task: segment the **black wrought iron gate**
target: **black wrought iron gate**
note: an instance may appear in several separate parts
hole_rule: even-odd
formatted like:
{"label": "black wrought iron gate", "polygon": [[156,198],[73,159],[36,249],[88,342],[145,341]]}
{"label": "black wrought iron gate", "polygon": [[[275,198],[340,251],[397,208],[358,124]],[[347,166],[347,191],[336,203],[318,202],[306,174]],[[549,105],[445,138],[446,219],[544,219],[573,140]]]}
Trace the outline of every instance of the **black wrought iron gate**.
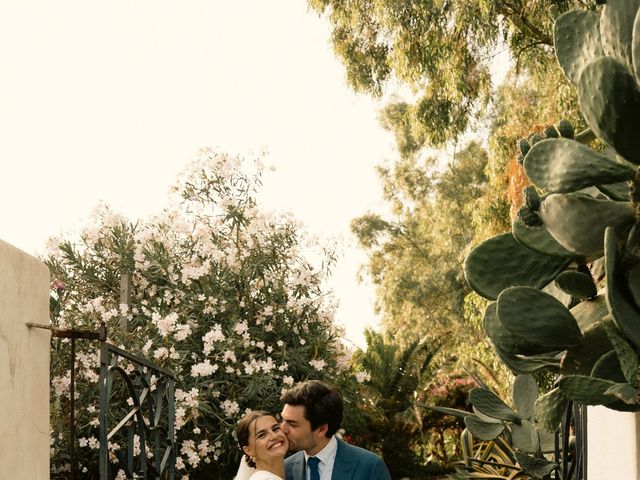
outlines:
{"label": "black wrought iron gate", "polygon": [[[174,376],[172,372],[163,369],[144,359],[133,355],[106,342],[102,342],[100,356],[101,369],[100,378],[100,480],[112,480],[120,472],[128,478],[174,480],[175,473],[174,390]],[[113,408],[114,404],[110,401],[114,390],[114,383],[119,377],[123,382],[119,398],[128,398],[129,408]],[[122,436],[127,447],[126,451],[109,449],[113,439]],[[113,415],[116,419],[119,413],[121,419],[110,429],[110,422]]]}

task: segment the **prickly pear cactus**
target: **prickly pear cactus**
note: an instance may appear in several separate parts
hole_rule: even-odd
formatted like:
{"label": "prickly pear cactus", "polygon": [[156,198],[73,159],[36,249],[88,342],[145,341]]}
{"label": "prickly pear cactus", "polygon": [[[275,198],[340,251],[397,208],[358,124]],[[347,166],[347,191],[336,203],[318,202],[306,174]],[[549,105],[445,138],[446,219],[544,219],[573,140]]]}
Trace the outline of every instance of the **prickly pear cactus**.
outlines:
{"label": "prickly pear cactus", "polygon": [[[640,374],[638,355],[640,348],[640,115],[640,0],[608,0],[599,11],[569,11],[559,16],[554,26],[554,43],[558,61],[565,75],[576,88],[582,112],[589,129],[578,134],[566,119],[545,130],[545,139],[535,134],[519,143],[519,158],[532,185],[525,193],[526,204],[513,222],[512,232],[492,238],[477,246],[465,260],[464,269],[467,282],[477,293],[492,301],[485,312],[484,328],[499,358],[516,374],[545,369],[555,371],[560,376],[558,387],[539,399],[542,411],[559,412],[568,400],[620,410],[640,411]],[[511,421],[521,429],[521,423],[505,414],[505,407],[483,398],[499,412],[498,419]],[[492,432],[497,428],[480,423],[483,419],[473,419],[467,427],[480,433],[482,428]],[[546,428],[554,429],[560,417],[552,413],[544,419]],[[589,142],[597,138],[604,149],[595,150]],[[600,273],[604,264],[604,279]]]}
{"label": "prickly pear cactus", "polygon": [[473,408],[473,413],[461,410],[431,406],[426,406],[436,411],[462,418],[466,426],[466,431],[478,439],[490,441],[501,437],[511,448],[520,470],[531,478],[548,478],[545,476],[558,468],[557,464],[548,460],[544,455],[554,451],[555,439],[553,429],[548,429],[547,425],[559,422],[568,401],[566,397],[555,403],[549,408],[549,395],[538,397],[538,388],[533,376],[526,374],[517,376],[513,384],[511,401],[512,407],[486,386],[476,387],[470,391],[469,400]]}

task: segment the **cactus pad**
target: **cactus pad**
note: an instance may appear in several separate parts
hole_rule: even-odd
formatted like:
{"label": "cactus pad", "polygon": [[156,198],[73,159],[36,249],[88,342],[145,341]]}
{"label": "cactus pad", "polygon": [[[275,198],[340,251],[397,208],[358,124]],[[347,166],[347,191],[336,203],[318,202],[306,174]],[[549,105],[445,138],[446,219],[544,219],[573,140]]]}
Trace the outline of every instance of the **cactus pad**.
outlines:
{"label": "cactus pad", "polygon": [[534,410],[536,418],[545,430],[552,432],[557,430],[569,400],[560,390],[558,387],[537,398]]}
{"label": "cactus pad", "polygon": [[613,147],[621,155],[626,159],[636,164],[640,163],[640,136],[637,131],[637,127],[640,123],[640,91],[631,72],[620,62],[610,57],[602,57],[588,64],[583,70],[578,83],[578,96],[582,112],[587,123],[596,135]]}
{"label": "cactus pad", "polygon": [[571,296],[582,300],[594,297],[597,295],[597,288],[591,276],[581,272],[571,270],[567,270],[558,275],[555,280],[556,285],[563,291]]}
{"label": "cactus pad", "polygon": [[631,50],[633,27],[636,14],[640,5],[640,0],[607,0],[601,12],[600,19],[600,26],[601,42],[605,55],[613,57],[624,64],[630,69],[632,66],[632,54]]}
{"label": "cactus pad", "polygon": [[596,199],[589,195],[575,194],[552,194],[546,197],[542,203],[539,212],[540,217],[551,235],[564,247],[578,255],[593,259],[602,255],[604,249],[603,242],[605,229],[609,226],[613,226],[619,235],[625,235],[634,219],[634,208],[630,202],[618,202]]}
{"label": "cactus pad", "polygon": [[516,410],[523,419],[530,419],[533,415],[535,403],[537,396],[537,385],[534,379],[531,375],[518,375],[514,381],[512,394],[514,405]]}
{"label": "cactus pad", "polygon": [[523,420],[521,425],[513,424],[510,425],[511,435],[514,447],[522,451],[529,453],[537,453],[540,446],[540,444],[537,431],[533,423],[527,420]]}
{"label": "cactus pad", "polygon": [[548,351],[543,345],[535,344],[525,338],[514,335],[502,325],[497,316],[497,304],[493,302],[486,307],[483,322],[483,327],[486,334],[494,345],[506,352],[513,355],[519,354],[526,355],[533,355]]}
{"label": "cactus pad", "polygon": [[563,349],[577,345],[582,341],[582,334],[575,319],[568,309],[552,296],[534,288],[517,286],[506,289],[499,295],[497,303],[497,314],[500,321],[514,335],[526,338],[531,342],[547,346],[549,350],[554,348]]}
{"label": "cactus pad", "polygon": [[517,241],[532,250],[546,255],[572,258],[576,255],[559,244],[551,235],[543,225],[537,226],[530,226],[524,223],[520,218],[516,217],[513,221],[512,226],[513,235]]}
{"label": "cactus pad", "polygon": [[629,196],[629,187],[628,182],[621,182],[617,183],[604,185],[597,185],[598,190],[603,193],[612,200],[617,201],[628,201],[630,197]]}
{"label": "cactus pad", "polygon": [[563,13],[555,20],[553,33],[555,50],[558,61],[565,75],[570,82],[577,85],[581,72],[588,63],[604,54],[601,42],[599,25],[600,21],[599,16],[596,12],[581,10],[574,10]]}
{"label": "cactus pad", "polygon": [[610,350],[601,356],[593,366],[590,376],[607,380],[617,383],[624,382],[626,380],[621,368],[620,363],[615,350]]}
{"label": "cactus pad", "polygon": [[616,383],[611,381],[582,375],[562,377],[559,382],[559,388],[565,396],[574,401],[588,405],[607,405],[616,401],[616,398],[605,394],[606,391]]}
{"label": "cactus pad", "polygon": [[640,14],[636,14],[633,26],[632,37],[632,43],[631,50],[633,69],[634,74],[639,84],[640,84]]}
{"label": "cactus pad", "polygon": [[561,360],[560,371],[562,375],[570,375],[575,374],[590,375],[595,365],[603,355],[612,349],[612,346],[605,331],[599,323],[592,326],[583,333],[583,340],[579,345],[567,349],[566,353]]}
{"label": "cactus pad", "polygon": [[606,299],[610,314],[618,327],[625,336],[636,348],[640,348],[640,312],[634,304],[626,285],[619,259],[620,255],[618,244],[618,238],[615,232],[612,228],[607,228],[605,235],[605,267],[607,283],[606,294]]}
{"label": "cactus pad", "polygon": [[571,312],[576,320],[581,331],[584,332],[591,327],[604,319],[609,313],[604,294],[601,294],[587,301],[583,301],[571,308]]}
{"label": "cactus pad", "polygon": [[487,389],[480,387],[474,387],[469,392],[469,400],[476,409],[488,416],[496,419],[508,421],[520,424],[522,419],[519,415],[493,392]]}
{"label": "cactus pad", "polygon": [[489,239],[476,246],[466,258],[464,262],[464,271],[466,279],[471,288],[480,295],[494,301],[504,288],[514,285],[523,285],[541,288],[553,280],[570,263],[571,259],[551,256],[539,253],[527,248],[518,242],[511,233],[505,233]]}
{"label": "cactus pad", "polygon": [[482,440],[492,440],[503,432],[505,425],[501,423],[491,423],[485,422],[473,415],[464,416],[464,422],[469,431],[476,437]]}
{"label": "cactus pad", "polygon": [[573,192],[589,186],[614,183],[634,179],[636,169],[634,165],[623,161],[617,162],[604,156],[582,144],[568,139],[549,139],[540,142],[533,146],[525,157],[524,168],[527,175],[532,182],[539,187],[549,192],[562,193]]}

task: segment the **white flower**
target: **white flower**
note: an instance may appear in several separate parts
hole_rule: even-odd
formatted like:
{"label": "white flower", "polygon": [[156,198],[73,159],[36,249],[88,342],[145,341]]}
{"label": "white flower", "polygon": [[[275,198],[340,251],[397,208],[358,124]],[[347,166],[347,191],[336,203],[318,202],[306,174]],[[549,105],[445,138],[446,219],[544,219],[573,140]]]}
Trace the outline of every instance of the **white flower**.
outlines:
{"label": "white flower", "polygon": [[173,333],[176,327],[176,323],[178,319],[177,313],[173,312],[163,318],[157,313],[153,313],[152,317],[152,321],[156,326],[161,336],[165,337]]}
{"label": "white flower", "polygon": [[230,350],[226,350],[223,355],[223,360],[224,362],[228,362],[235,363],[237,360],[236,356],[234,352]]}
{"label": "white flower", "polygon": [[216,372],[219,368],[217,364],[211,364],[209,359],[205,359],[204,362],[192,365],[191,370],[191,376],[195,377],[202,376],[202,377],[211,375]]}
{"label": "white flower", "polygon": [[239,412],[239,406],[237,402],[229,400],[224,400],[221,405],[228,417],[230,417]]}
{"label": "white flower", "polygon": [[248,332],[248,324],[246,320],[244,320],[244,321],[236,323],[234,327],[234,331],[239,335],[243,335],[244,333]]}
{"label": "white flower", "polygon": [[151,348],[153,344],[152,340],[148,340],[145,344],[142,349],[143,354],[146,356],[147,356],[149,351]]}
{"label": "white flower", "polygon": [[191,330],[191,326],[188,324],[181,324],[176,326],[175,330],[174,337],[177,341],[181,341],[184,340],[190,336],[192,332]]}
{"label": "white flower", "polygon": [[153,354],[154,358],[158,360],[161,360],[168,357],[169,353],[168,349],[165,347],[161,347],[157,349],[155,349]]}
{"label": "white flower", "polygon": [[323,369],[326,365],[326,364],[325,360],[321,359],[316,359],[309,361],[309,365],[319,371],[323,370]]}
{"label": "white flower", "polygon": [[360,371],[362,372],[356,372],[355,376],[358,383],[362,383],[367,382],[371,380],[371,376],[369,372],[365,371]]}
{"label": "white flower", "polygon": [[294,381],[293,377],[285,375],[282,379],[284,384],[289,386],[293,385]]}
{"label": "white flower", "polygon": [[217,342],[221,342],[225,340],[225,337],[219,324],[214,324],[212,329],[206,334],[202,338],[204,344],[203,347],[203,351],[206,355],[210,354],[213,349],[213,343]]}

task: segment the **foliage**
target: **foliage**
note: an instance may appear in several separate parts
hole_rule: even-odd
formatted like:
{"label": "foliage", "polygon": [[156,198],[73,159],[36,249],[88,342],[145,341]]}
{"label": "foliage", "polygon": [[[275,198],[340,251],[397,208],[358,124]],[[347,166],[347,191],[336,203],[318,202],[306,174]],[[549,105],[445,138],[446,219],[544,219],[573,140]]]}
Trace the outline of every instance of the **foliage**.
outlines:
{"label": "foliage", "polygon": [[[452,416],[443,416],[431,410],[422,410],[423,422],[422,432],[424,445],[423,450],[429,462],[436,462],[449,467],[453,465],[455,461],[461,458],[462,453],[459,440],[461,433],[465,427],[462,420]],[[467,375],[459,372],[451,371],[451,367],[446,365],[439,368],[435,375],[430,379],[429,384],[417,397],[416,401],[422,404],[426,403],[442,407],[463,410],[469,408],[468,395],[470,390],[476,386],[476,382]]]}
{"label": "foliage", "polygon": [[422,439],[421,432],[424,425],[421,411],[415,403],[419,395],[431,378],[433,370],[432,362],[439,346],[425,341],[415,341],[407,346],[402,346],[389,336],[367,329],[365,333],[367,345],[366,350],[358,350],[353,354],[352,363],[355,373],[351,378],[355,378],[361,383],[355,384],[354,403],[345,419],[345,427],[349,440],[356,444],[380,453],[384,458],[393,478],[408,476],[414,477],[424,470],[418,450]]}
{"label": "foliage", "polygon": [[581,2],[562,1],[544,2],[480,1],[474,0],[408,2],[397,0],[346,2],[335,0],[308,0],[309,6],[330,21],[332,29],[332,42],[335,53],[345,65],[347,81],[356,90],[379,96],[391,81],[411,90],[413,98],[410,102],[394,100],[382,112],[383,123],[397,134],[401,155],[410,156],[424,146],[438,146],[457,138],[467,129],[470,120],[476,117],[488,103],[492,92],[489,67],[496,51],[507,48],[520,68],[537,67],[551,59],[553,17]]}
{"label": "foliage", "polygon": [[[176,372],[178,379],[176,392],[177,466],[181,478],[230,478],[236,468],[239,455],[234,438],[235,424],[247,409],[259,408],[279,412],[278,400],[282,389],[306,378],[335,378],[345,353],[337,340],[339,333],[332,322],[334,304],[321,286],[334,260],[330,248],[320,253],[321,265],[313,266],[302,254],[308,246],[301,231],[292,219],[267,215],[259,211],[254,198],[263,172],[258,158],[252,168],[240,158],[205,150],[181,177],[172,195],[172,204],[158,216],[133,224],[104,207],[98,211],[93,224],[85,228],[77,238],[63,239],[46,260],[53,276],[51,321],[56,327],[94,329],[103,321],[107,326],[110,342]],[[96,344],[79,341],[77,368],[77,449],[84,478],[97,478],[97,368],[99,364]],[[52,478],[67,478],[69,450],[67,424],[70,345],[67,340],[54,339],[51,367],[52,387]],[[131,293],[128,302],[120,302],[120,278],[131,275]],[[109,445],[112,452],[127,445]],[[129,327],[123,331],[119,325],[125,320]]]}
{"label": "foliage", "polygon": [[[467,219],[473,209],[473,201],[483,194],[485,185],[484,168],[487,156],[479,145],[474,143],[457,153],[453,161],[442,171],[436,170],[436,158],[431,158],[421,162],[411,159],[401,159],[391,169],[379,168],[385,196],[391,207],[392,218],[388,220],[370,212],[352,221],[352,229],[361,245],[369,254],[368,271],[376,288],[378,308],[382,314],[382,322],[387,331],[392,332],[409,341],[428,334],[435,337],[445,332],[460,331],[463,325],[464,299],[469,290],[461,274],[459,266],[465,249],[475,233]],[[473,329],[463,332],[464,338],[450,337],[452,342],[459,340],[475,342]],[[463,183],[466,188],[457,188]]]}
{"label": "foliage", "polygon": [[[638,410],[638,358],[640,309],[638,276],[640,233],[638,225],[638,164],[640,160],[638,138],[631,126],[636,124],[640,109],[640,90],[638,86],[637,55],[639,38],[634,32],[633,21],[638,15],[637,4],[611,1],[598,12],[579,10],[567,12],[557,19],[554,29],[555,47],[563,72],[577,89],[580,107],[590,130],[574,135],[573,128],[550,131],[546,139],[537,138],[525,145],[524,170],[540,194],[537,201],[531,194],[513,224],[513,241],[506,236],[494,237],[479,245],[465,260],[465,274],[471,286],[480,294],[494,302],[487,307],[484,325],[498,355],[515,373],[549,369],[561,373],[558,390],[550,392],[549,406],[553,408],[569,399],[588,404],[601,404],[613,409]],[[499,265],[497,256],[508,260]]]}
{"label": "foliage", "polygon": [[[546,424],[559,422],[559,418],[549,422],[548,418],[551,413],[545,410],[545,397],[538,403],[536,382],[531,375],[519,375],[514,381],[512,395],[512,408],[490,389],[480,386],[472,389],[469,394],[474,413],[455,409],[430,406],[435,411],[463,418],[466,428],[461,437],[463,448],[465,454],[464,465],[471,478],[484,474],[499,473],[495,470],[503,470],[502,474],[518,476],[521,472],[529,478],[548,478],[559,466],[544,456],[554,451],[555,440],[553,433],[545,431]],[[474,439],[483,440],[484,444],[474,446]],[[554,413],[565,413],[563,409]],[[503,471],[506,466],[508,471]]]}

